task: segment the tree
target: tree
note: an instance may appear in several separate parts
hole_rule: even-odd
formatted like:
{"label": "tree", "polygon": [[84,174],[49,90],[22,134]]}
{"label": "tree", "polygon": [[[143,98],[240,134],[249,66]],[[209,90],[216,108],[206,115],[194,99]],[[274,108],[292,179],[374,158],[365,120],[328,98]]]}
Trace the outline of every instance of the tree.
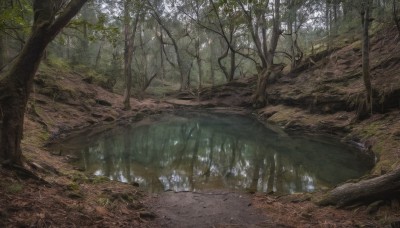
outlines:
{"label": "tree", "polygon": [[10,68],[0,79],[0,107],[2,124],[1,127],[0,152],[0,158],[4,163],[8,163],[14,165],[22,165],[23,161],[22,159],[21,140],[23,137],[23,125],[24,115],[30,93],[32,89],[33,79],[37,70],[46,47],[78,12],[87,0],[72,0],[67,3],[64,1],[42,0],[33,0],[33,6],[34,18],[31,33],[18,57]]}
{"label": "tree", "polygon": [[400,36],[400,19],[398,15],[398,10],[397,1],[399,0],[392,0],[392,16],[397,28],[399,36]]}
{"label": "tree", "polygon": [[130,101],[132,85],[132,64],[134,44],[136,32],[138,25],[141,11],[137,10],[135,18],[133,21],[130,15],[131,11],[131,0],[125,0],[124,3],[124,65],[125,87],[126,85],[125,91],[125,95],[123,103],[125,111],[131,109],[130,105]]}
{"label": "tree", "polygon": [[266,5],[262,4],[251,3],[246,6],[241,0],[237,0],[246,18],[252,39],[256,48],[257,55],[258,55],[261,62],[258,78],[256,89],[253,96],[253,105],[256,107],[262,107],[266,105],[267,101],[266,97],[267,83],[269,77],[273,71],[282,70],[280,67],[273,67],[275,53],[279,38],[283,31],[280,28],[280,0],[275,0],[274,3],[271,37],[268,45],[267,36],[267,15],[266,10],[269,6],[268,5],[269,1],[267,1]]}
{"label": "tree", "polygon": [[370,16],[370,12],[372,9],[372,0],[362,0],[361,5],[361,13],[360,11],[362,26],[362,72],[366,95],[365,102],[362,102],[358,111],[358,118],[362,118],[371,113],[372,115],[373,107],[372,109],[373,103],[373,90],[371,82],[370,74],[369,57],[369,25],[371,20]]}
{"label": "tree", "polygon": [[386,174],[371,179],[363,180],[357,183],[346,183],[330,191],[319,199],[317,200],[317,204],[322,206],[331,205],[335,205],[339,207],[343,207],[361,202],[370,203],[375,201],[386,197],[390,198],[399,194],[400,184],[400,169],[396,167],[396,169]]}
{"label": "tree", "polygon": [[32,9],[31,5],[26,2],[28,1],[5,0],[0,3],[0,71],[4,70],[15,57],[9,56],[15,52],[19,52],[25,42],[25,37],[29,32],[26,28],[30,26],[29,22],[28,17],[30,18]]}
{"label": "tree", "polygon": [[291,70],[295,69],[296,67],[301,61],[303,57],[303,53],[299,46],[298,41],[298,33],[301,27],[306,20],[306,15],[299,13],[305,11],[310,11],[310,9],[306,10],[299,10],[307,2],[303,1],[293,0],[289,0],[286,2],[287,6],[287,26],[288,30],[285,36],[289,37],[289,43],[290,49],[289,54],[286,53],[291,63]]}
{"label": "tree", "polygon": [[[187,63],[182,56],[183,54],[179,46],[178,45],[178,39],[173,35],[172,30],[168,27],[166,23],[163,19],[162,16],[157,8],[157,5],[152,4],[149,0],[147,0],[147,3],[151,12],[152,17],[154,18],[166,33],[168,37],[171,41],[176,55],[176,59],[177,67],[179,71],[180,75],[180,91],[187,90],[189,89],[189,82],[188,78],[189,76],[190,70]],[[168,61],[171,65],[175,67],[174,63],[168,59],[168,56],[166,56]],[[183,34],[184,37],[187,34]]]}

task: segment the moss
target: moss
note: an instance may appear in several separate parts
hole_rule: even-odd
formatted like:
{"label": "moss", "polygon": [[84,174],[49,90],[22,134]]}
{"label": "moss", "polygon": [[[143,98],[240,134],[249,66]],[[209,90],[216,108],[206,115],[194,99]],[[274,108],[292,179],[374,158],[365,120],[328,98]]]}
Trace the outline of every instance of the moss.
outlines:
{"label": "moss", "polygon": [[90,179],[90,182],[94,184],[99,184],[108,182],[111,180],[107,177],[103,176],[94,176],[94,177]]}
{"label": "moss", "polygon": [[90,180],[84,173],[76,171],[73,171],[67,174],[72,181],[78,183],[86,183],[90,182]]}
{"label": "moss", "polygon": [[110,203],[110,199],[104,196],[102,197],[100,197],[96,199],[96,203],[101,206],[105,207],[109,205],[110,205],[111,201]]}
{"label": "moss", "polygon": [[49,60],[42,62],[45,64],[51,67],[51,68],[55,68],[61,70],[66,71],[70,70],[70,66],[69,65],[65,60],[65,59],[55,57],[51,57],[47,59]]}
{"label": "moss", "polygon": [[363,128],[363,130],[362,135],[366,138],[370,138],[370,137],[378,135],[379,131],[380,131],[381,125],[379,122],[372,122]]}
{"label": "moss", "polygon": [[79,191],[80,190],[80,186],[76,183],[74,182],[72,183],[71,183],[67,186],[68,190],[75,191]]}
{"label": "moss", "polygon": [[21,184],[17,183],[13,183],[11,184],[6,186],[6,191],[11,194],[15,194],[19,193],[23,190],[23,186]]}

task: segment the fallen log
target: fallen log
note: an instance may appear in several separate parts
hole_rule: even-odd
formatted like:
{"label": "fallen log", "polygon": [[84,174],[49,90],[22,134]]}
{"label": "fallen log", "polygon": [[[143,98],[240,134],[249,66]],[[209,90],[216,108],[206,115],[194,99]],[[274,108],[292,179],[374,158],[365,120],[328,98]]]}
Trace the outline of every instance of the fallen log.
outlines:
{"label": "fallen log", "polygon": [[337,187],[330,191],[326,194],[321,197],[316,203],[321,206],[334,205],[338,207],[342,207],[347,206],[358,203],[370,203],[378,200],[389,199],[395,196],[397,197],[400,192],[400,168],[396,168],[396,169],[386,174],[373,178],[365,180],[355,183],[346,183]]}

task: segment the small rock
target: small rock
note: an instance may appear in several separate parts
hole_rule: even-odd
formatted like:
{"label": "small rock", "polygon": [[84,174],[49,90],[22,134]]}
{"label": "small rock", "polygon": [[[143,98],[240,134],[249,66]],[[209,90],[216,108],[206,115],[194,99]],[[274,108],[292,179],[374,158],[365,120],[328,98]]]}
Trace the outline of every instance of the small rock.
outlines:
{"label": "small rock", "polygon": [[105,106],[111,107],[113,105],[111,103],[105,100],[98,99],[97,98],[96,103],[100,105]]}
{"label": "small rock", "polygon": [[67,161],[72,162],[79,160],[80,159],[76,156],[72,155],[66,155],[65,157]]}
{"label": "small rock", "polygon": [[109,122],[111,122],[115,120],[116,119],[110,116],[109,116],[105,118],[104,121]]}
{"label": "small rock", "polygon": [[100,118],[104,116],[100,115],[102,114],[92,113],[91,116],[96,118]]}
{"label": "small rock", "polygon": [[95,208],[96,212],[100,215],[104,216],[108,215],[108,212],[106,208],[98,206],[98,207]]}
{"label": "small rock", "polygon": [[300,215],[304,218],[309,219],[313,216],[311,214],[307,213],[303,213]]}
{"label": "small rock", "polygon": [[139,214],[140,218],[144,219],[148,219],[152,220],[152,219],[156,218],[156,216],[153,212],[145,211],[140,211]]}
{"label": "small rock", "polygon": [[73,169],[78,171],[83,172],[85,171],[85,169],[81,167],[73,167]]}
{"label": "small rock", "polygon": [[79,193],[73,192],[69,192],[67,196],[72,199],[80,199],[84,197]]}

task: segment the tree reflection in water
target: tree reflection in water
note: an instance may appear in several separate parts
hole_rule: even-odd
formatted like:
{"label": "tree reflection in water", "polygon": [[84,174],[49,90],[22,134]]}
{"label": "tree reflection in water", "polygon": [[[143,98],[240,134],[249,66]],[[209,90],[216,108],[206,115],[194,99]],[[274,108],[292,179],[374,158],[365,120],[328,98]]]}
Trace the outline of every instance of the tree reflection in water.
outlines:
{"label": "tree reflection in water", "polygon": [[103,175],[115,180],[126,182],[137,182],[152,193],[166,190],[187,191],[225,188],[266,192],[275,191],[282,193],[307,192],[320,188],[332,186],[348,179],[360,177],[370,169],[372,164],[354,149],[346,145],[321,137],[288,136],[284,133],[278,133],[266,127],[257,121],[247,117],[210,114],[190,114],[163,115],[151,124],[138,124],[128,127],[115,129],[90,138],[85,142],[73,139],[62,145],[66,147],[73,145],[80,159],[77,165],[89,172],[98,175]]}

